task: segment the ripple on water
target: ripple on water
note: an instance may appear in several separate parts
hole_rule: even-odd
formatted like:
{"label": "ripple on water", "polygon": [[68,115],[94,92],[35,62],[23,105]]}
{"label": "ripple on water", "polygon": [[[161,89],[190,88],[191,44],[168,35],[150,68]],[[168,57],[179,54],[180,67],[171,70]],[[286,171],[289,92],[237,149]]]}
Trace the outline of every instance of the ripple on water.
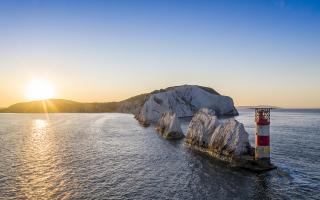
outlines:
{"label": "ripple on water", "polygon": [[[50,114],[48,118],[41,114],[0,114],[0,136],[1,140],[0,157],[0,199],[103,199],[278,199],[315,199],[319,198],[319,173],[318,166],[320,154],[319,149],[320,143],[319,136],[320,124],[319,113],[298,113],[298,118],[295,113],[285,112],[273,112],[272,117],[272,160],[280,169],[264,174],[255,174],[244,170],[234,169],[223,163],[193,150],[184,145],[183,141],[168,141],[157,135],[152,127],[146,128],[140,127],[131,115],[123,114]],[[250,135],[250,141],[254,142],[254,124],[252,111],[240,111],[239,121],[243,122]],[[183,131],[187,130],[188,121],[182,121]]]}

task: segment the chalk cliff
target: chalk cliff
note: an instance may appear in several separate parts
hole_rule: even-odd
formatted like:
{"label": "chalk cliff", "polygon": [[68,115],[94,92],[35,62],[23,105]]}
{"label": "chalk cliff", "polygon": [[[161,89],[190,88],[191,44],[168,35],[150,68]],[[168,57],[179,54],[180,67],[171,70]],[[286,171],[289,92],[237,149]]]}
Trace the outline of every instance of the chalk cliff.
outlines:
{"label": "chalk cliff", "polygon": [[158,122],[156,126],[156,130],[163,136],[168,139],[180,139],[184,137],[183,131],[182,131],[180,122],[176,115],[176,114],[170,112],[166,112],[164,113],[163,113]]}
{"label": "chalk cliff", "polygon": [[150,93],[141,94],[118,102],[84,103],[61,99],[51,99],[27,102],[19,103],[12,105],[7,108],[0,109],[0,112],[32,113],[45,112],[63,112],[88,113],[109,112],[132,113],[141,123],[146,125],[149,123],[156,123],[164,112],[169,111],[176,113],[177,117],[187,117],[192,116],[199,109],[203,107],[211,108],[215,110],[217,115],[229,115],[233,116],[238,114],[236,109],[234,107],[232,99],[229,97],[221,95],[214,90],[206,87],[191,85],[183,85],[181,86],[176,86],[154,91]]}
{"label": "chalk cliff", "polygon": [[198,111],[192,119],[189,125],[188,130],[186,136],[186,142],[194,146],[202,148],[208,151],[213,155],[218,158],[228,161],[230,161],[236,158],[239,158],[244,155],[249,155],[252,151],[248,138],[248,134],[245,130],[243,125],[233,118],[223,119],[218,119],[215,113],[212,109],[203,108]]}
{"label": "chalk cliff", "polygon": [[216,115],[221,116],[233,116],[238,115],[238,113],[234,106],[233,101],[230,97],[221,95],[214,90],[210,88],[192,85],[182,85],[168,88],[163,90],[155,91],[146,96],[143,104],[140,110],[135,116],[143,125],[147,125],[151,123],[156,123],[164,112],[168,112],[167,111],[175,113],[177,117],[190,117],[194,115],[199,109],[204,107],[209,108],[215,111]]}

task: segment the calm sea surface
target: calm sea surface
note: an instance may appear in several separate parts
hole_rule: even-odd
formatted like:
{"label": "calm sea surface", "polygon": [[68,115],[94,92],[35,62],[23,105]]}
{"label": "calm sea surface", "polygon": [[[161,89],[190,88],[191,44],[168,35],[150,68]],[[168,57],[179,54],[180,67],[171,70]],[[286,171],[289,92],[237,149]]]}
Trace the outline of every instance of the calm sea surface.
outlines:
{"label": "calm sea surface", "polygon": [[[144,128],[138,125],[132,115],[126,114],[51,114],[47,116],[43,114],[0,114],[0,199],[198,199],[320,199],[320,110],[273,110],[272,114],[271,135],[272,161],[279,169],[263,174],[258,174],[239,169],[234,169],[223,163],[186,147],[182,141],[168,141],[157,135],[152,127]],[[254,144],[254,131],[253,112],[249,110],[240,110],[240,116],[236,118],[244,124],[250,135],[250,142]],[[187,122],[183,121],[183,130],[187,129]]]}

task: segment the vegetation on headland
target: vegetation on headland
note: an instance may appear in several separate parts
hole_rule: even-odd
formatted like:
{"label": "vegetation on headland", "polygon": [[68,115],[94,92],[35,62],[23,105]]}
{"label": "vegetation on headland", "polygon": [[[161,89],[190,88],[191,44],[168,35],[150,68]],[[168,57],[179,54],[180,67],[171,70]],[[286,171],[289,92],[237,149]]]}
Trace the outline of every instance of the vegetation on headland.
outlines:
{"label": "vegetation on headland", "polygon": [[[45,112],[52,113],[93,113],[116,112],[131,113],[136,114],[141,108],[150,95],[153,94],[170,90],[177,86],[173,86],[165,89],[155,90],[149,93],[142,94],[134,96],[125,100],[117,102],[103,102],[99,103],[97,102],[89,103],[85,103],[68,100],[62,99],[54,99],[40,100],[27,102],[17,103],[12,105],[7,108],[0,109],[0,112],[5,113],[41,113]],[[221,95],[213,89],[208,87],[198,86],[202,89],[208,92],[217,95]]]}
{"label": "vegetation on headland", "polygon": [[82,103],[74,101],[67,100],[61,99],[49,99],[47,100],[42,100],[27,102],[19,103],[12,105],[7,108],[0,110],[0,112],[21,113],[40,113],[44,112],[55,113],[62,112],[71,113],[104,112],[114,112],[116,111],[118,107],[118,103],[116,102],[100,103]]}

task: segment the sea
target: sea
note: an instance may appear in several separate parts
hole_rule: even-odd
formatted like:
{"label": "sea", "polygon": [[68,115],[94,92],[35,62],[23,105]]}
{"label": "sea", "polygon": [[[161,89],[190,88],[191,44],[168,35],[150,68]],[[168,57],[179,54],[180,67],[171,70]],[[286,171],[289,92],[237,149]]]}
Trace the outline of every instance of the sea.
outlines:
{"label": "sea", "polygon": [[[124,199],[179,199],[183,200],[222,199],[320,199],[320,110],[314,109],[276,109],[271,111],[271,161],[278,169],[264,173],[256,173],[231,166],[186,146],[183,140],[171,141],[163,138],[155,132],[154,127],[141,127],[131,114],[108,113],[94,114],[0,114],[0,199]],[[247,109],[239,109],[240,114],[236,119],[243,123],[249,135],[250,142],[254,146],[255,127],[253,110]],[[182,123],[183,131],[187,132],[188,120],[183,119]]]}

